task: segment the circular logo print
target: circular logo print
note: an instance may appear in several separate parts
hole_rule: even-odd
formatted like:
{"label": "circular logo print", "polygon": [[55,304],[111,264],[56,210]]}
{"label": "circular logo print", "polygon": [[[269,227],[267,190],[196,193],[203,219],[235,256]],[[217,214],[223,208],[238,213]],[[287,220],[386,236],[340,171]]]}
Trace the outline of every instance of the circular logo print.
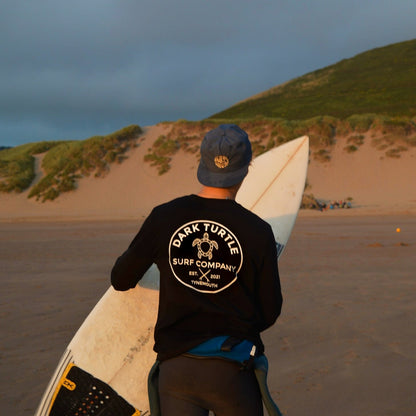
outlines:
{"label": "circular logo print", "polygon": [[221,169],[225,168],[229,165],[229,161],[228,157],[223,155],[219,155],[214,158],[214,162],[217,167]]}
{"label": "circular logo print", "polygon": [[219,223],[208,220],[196,220],[183,225],[175,231],[171,238],[169,246],[169,260],[171,269],[177,280],[186,286],[203,293],[217,293],[225,289],[235,282],[242,265],[243,257],[241,246],[235,235],[227,228]]}

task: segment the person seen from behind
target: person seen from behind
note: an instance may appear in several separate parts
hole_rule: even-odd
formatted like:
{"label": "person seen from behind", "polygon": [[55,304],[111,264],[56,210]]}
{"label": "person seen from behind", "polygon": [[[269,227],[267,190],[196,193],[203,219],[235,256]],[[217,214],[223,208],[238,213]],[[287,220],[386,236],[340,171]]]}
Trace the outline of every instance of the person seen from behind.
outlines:
{"label": "person seen from behind", "polygon": [[264,347],[260,333],[274,324],[281,312],[282,298],[278,268],[276,242],[270,225],[235,201],[236,195],[248,171],[252,156],[251,146],[247,133],[235,124],[224,124],[210,131],[205,135],[200,148],[201,156],[197,176],[202,188],[198,194],[185,195],[154,208],[127,249],[116,261],[111,274],[111,283],[116,290],[123,291],[134,288],[151,265],[155,262],[160,272],[159,310],[154,333],[154,349],[157,354],[156,377],[157,400],[151,398],[152,415],[158,413],[163,416],[207,416],[210,410],[217,416],[263,416],[262,396],[252,363],[255,358],[264,354]]}

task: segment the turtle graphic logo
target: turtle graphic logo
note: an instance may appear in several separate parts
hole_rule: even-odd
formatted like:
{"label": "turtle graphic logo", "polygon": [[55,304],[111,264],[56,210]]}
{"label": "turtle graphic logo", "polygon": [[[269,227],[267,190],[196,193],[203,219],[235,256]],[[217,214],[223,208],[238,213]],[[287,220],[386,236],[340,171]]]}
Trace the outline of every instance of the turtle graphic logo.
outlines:
{"label": "turtle graphic logo", "polygon": [[243,262],[243,251],[237,236],[228,228],[222,224],[215,221],[203,219],[197,219],[181,225],[173,232],[169,244],[169,262],[173,276],[182,284],[200,293],[215,294],[224,290],[237,281]]}
{"label": "turtle graphic logo", "polygon": [[[197,238],[193,242],[192,244],[193,248],[196,244],[197,245],[198,251],[198,258],[200,259],[203,257],[208,257],[209,260],[211,260],[213,256],[212,252],[214,248],[218,250],[218,244],[216,241],[212,240],[209,239],[209,233],[205,232],[202,239]],[[207,250],[205,252],[204,250],[207,246]]]}

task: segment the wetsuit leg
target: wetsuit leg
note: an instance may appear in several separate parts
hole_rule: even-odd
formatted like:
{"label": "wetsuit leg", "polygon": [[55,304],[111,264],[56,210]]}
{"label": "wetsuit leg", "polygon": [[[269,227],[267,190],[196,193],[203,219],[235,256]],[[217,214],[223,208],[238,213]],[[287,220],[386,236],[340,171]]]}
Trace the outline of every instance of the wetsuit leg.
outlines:
{"label": "wetsuit leg", "polygon": [[263,408],[258,384],[253,370],[241,370],[241,364],[214,358],[192,358],[184,356],[180,356],[160,363],[159,390],[162,416],[207,416],[210,409],[218,416],[263,416]]}

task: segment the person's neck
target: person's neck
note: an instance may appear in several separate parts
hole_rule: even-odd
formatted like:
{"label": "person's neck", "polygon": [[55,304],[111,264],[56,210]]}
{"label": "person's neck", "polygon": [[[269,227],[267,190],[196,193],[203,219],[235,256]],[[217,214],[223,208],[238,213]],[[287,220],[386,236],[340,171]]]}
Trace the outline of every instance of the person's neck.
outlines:
{"label": "person's neck", "polygon": [[198,196],[205,198],[220,199],[224,199],[235,200],[236,195],[239,187],[220,188],[204,186],[198,194]]}

